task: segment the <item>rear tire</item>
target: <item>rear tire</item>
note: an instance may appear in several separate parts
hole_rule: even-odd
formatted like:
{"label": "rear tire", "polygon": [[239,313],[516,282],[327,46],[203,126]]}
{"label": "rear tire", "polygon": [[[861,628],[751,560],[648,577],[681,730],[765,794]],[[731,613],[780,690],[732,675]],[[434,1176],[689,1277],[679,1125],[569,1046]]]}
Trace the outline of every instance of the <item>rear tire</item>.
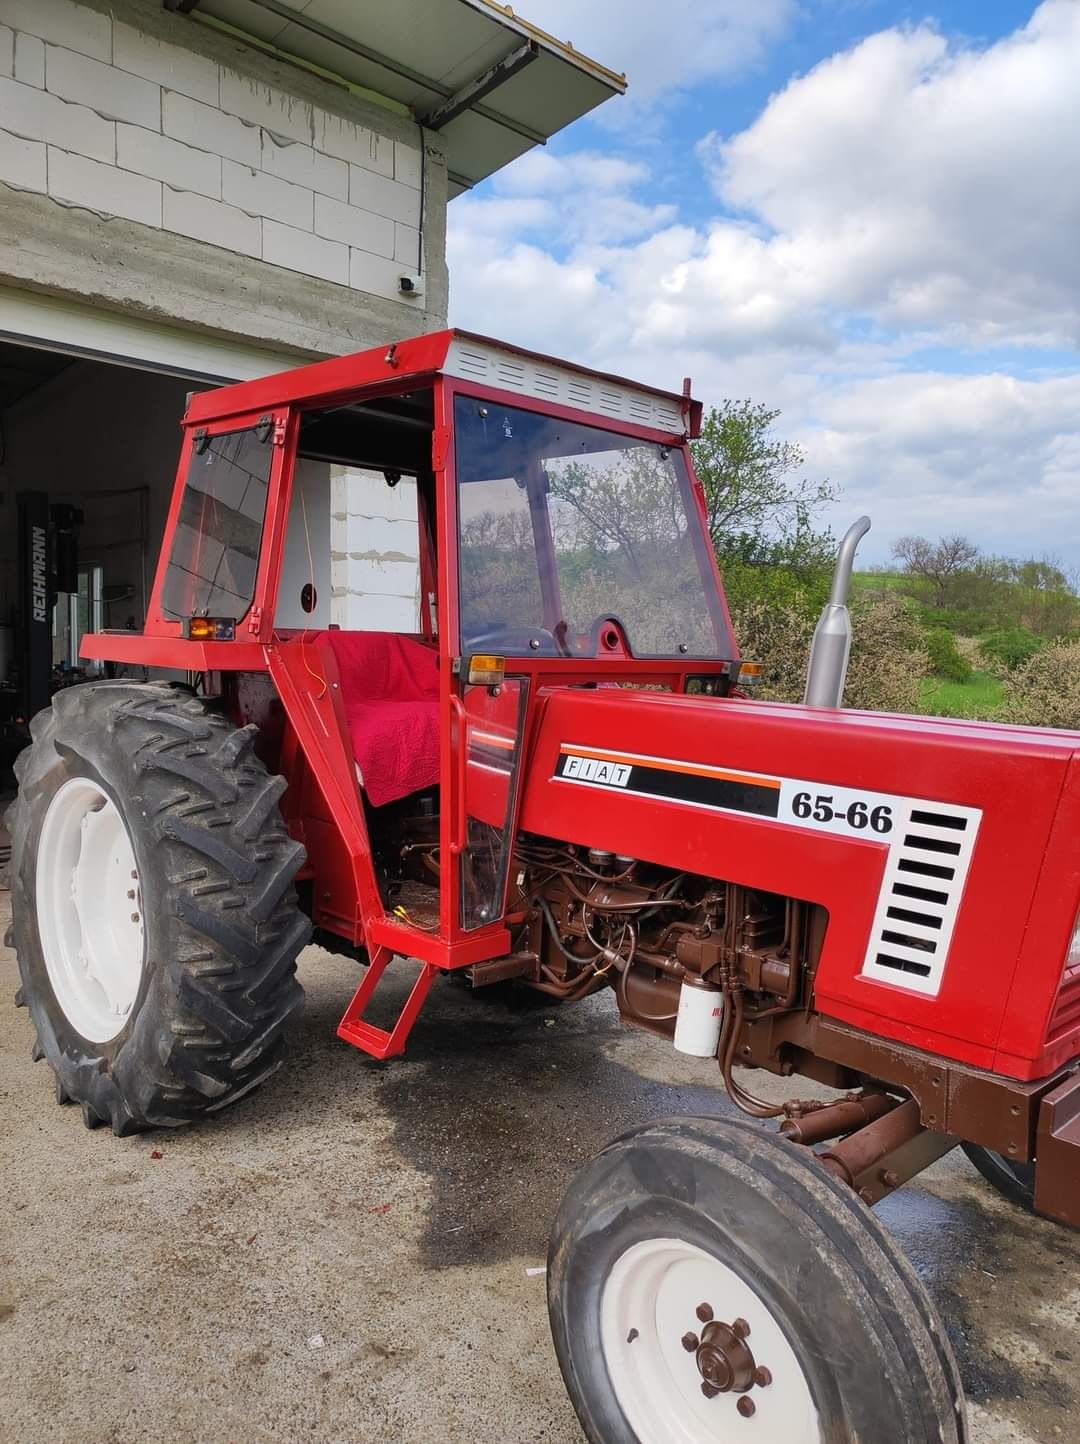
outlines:
{"label": "rear tire", "polygon": [[[754,1125],[729,1120],[688,1118],[646,1125],[616,1140],[575,1178],[559,1212],[548,1253],[548,1302],[554,1342],[568,1392],[591,1444],[730,1444],[755,1438],[779,1444],[963,1444],[967,1438],[962,1390],[956,1362],[932,1305],[907,1260],[868,1208],[824,1170],[811,1153]],[[753,1350],[749,1364],[732,1335]]]}
{"label": "rear tire", "polygon": [[120,1135],[158,1126],[178,1126],[232,1104],[280,1067],[284,1052],[283,1027],[302,1002],[294,961],[310,935],[310,921],[298,910],[293,882],[305,853],[286,833],[277,804],[285,785],[252,754],[256,728],[237,729],[187,692],[170,684],[115,681],[64,689],[32,723],[33,744],[16,761],[19,794],[11,815],[13,932],[22,982],[20,994],[36,1031],[35,1056],[45,1056],[57,1076],[57,1101],[80,1103],[87,1127],[108,1123]]}
{"label": "rear tire", "polygon": [[965,1142],[960,1146],[970,1161],[986,1181],[1011,1202],[1029,1212],[1034,1212],[1035,1174],[1035,1164],[1031,1162],[1013,1162],[991,1149]]}

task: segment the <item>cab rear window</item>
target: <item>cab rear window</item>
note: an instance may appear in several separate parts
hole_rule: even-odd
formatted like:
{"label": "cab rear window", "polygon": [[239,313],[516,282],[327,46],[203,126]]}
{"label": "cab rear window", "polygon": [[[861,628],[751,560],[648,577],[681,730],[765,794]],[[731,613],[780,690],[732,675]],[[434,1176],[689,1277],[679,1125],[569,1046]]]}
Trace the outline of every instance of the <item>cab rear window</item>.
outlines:
{"label": "cab rear window", "polygon": [[255,428],[199,437],[192,448],[179,516],[162,592],[162,610],[181,620],[201,613],[239,620],[247,614],[253,600],[262,539],[273,450],[269,426],[261,424]]}

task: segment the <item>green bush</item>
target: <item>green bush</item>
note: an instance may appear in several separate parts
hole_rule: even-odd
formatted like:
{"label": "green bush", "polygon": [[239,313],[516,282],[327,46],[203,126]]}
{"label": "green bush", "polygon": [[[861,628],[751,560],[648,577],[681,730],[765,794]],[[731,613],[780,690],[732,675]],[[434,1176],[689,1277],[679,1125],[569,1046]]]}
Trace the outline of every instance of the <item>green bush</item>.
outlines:
{"label": "green bush", "polygon": [[1017,626],[993,632],[981,640],[979,646],[981,657],[986,667],[997,675],[1010,671],[1028,661],[1043,646],[1044,642],[1026,627]]}
{"label": "green bush", "polygon": [[[853,640],[843,704],[852,708],[908,713],[917,712],[921,683],[927,671],[927,655],[923,645],[923,632],[900,596],[887,591],[864,599],[856,598],[852,605]],[[763,684],[756,695],[775,700],[795,702],[802,700],[815,620],[799,608],[770,606],[759,602],[733,606],[735,630],[743,656],[764,664]]]}
{"label": "green bush", "polygon": [[853,638],[844,697],[845,707],[912,714],[919,712],[921,684],[928,671],[928,656],[922,629],[902,596],[894,591],[883,591],[877,595],[854,599],[851,607]]}
{"label": "green bush", "polygon": [[962,683],[968,681],[972,674],[971,664],[958,651],[955,635],[943,627],[932,627],[925,633],[925,643],[931,671],[936,675],[945,679]]}
{"label": "green bush", "polygon": [[1060,641],[1044,646],[1006,676],[1006,701],[1002,716],[1010,722],[1058,728],[1080,729],[1080,641]]}
{"label": "green bush", "polygon": [[916,614],[926,630],[943,629],[956,634],[979,634],[987,632],[1003,624],[1003,620],[997,612],[974,608],[951,608],[937,607],[915,597],[914,602]]}

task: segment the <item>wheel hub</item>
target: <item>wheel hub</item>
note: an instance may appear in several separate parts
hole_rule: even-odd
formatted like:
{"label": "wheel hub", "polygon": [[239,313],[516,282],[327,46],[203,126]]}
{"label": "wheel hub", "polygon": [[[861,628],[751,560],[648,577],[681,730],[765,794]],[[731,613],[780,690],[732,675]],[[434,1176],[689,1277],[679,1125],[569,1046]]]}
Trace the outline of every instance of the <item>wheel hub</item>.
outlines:
{"label": "wheel hub", "polygon": [[[714,1319],[711,1304],[701,1303],[696,1310],[698,1318],[705,1324],[700,1337],[691,1331],[684,1334],[681,1341],[684,1349],[695,1354],[695,1361],[702,1380],[701,1391],[708,1399],[724,1393],[746,1394],[756,1385],[766,1388],[772,1381],[771,1371],[757,1364],[752,1350],[746,1341],[750,1334],[750,1325],[743,1318],[737,1318],[730,1324]],[[747,1418],[756,1411],[750,1400],[740,1400],[738,1412]]]}

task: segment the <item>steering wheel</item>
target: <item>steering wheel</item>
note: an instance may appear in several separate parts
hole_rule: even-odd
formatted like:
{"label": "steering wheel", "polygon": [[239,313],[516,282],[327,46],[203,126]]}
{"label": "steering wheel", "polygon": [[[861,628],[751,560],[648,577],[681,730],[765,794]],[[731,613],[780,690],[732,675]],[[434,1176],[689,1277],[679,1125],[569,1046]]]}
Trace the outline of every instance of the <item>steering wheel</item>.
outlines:
{"label": "steering wheel", "polygon": [[[471,635],[468,639],[467,651],[481,651],[489,649],[498,654],[552,656],[561,654],[554,634],[550,629],[543,627],[521,628],[498,624],[485,631]],[[534,640],[541,644],[535,647],[529,644]]]}

